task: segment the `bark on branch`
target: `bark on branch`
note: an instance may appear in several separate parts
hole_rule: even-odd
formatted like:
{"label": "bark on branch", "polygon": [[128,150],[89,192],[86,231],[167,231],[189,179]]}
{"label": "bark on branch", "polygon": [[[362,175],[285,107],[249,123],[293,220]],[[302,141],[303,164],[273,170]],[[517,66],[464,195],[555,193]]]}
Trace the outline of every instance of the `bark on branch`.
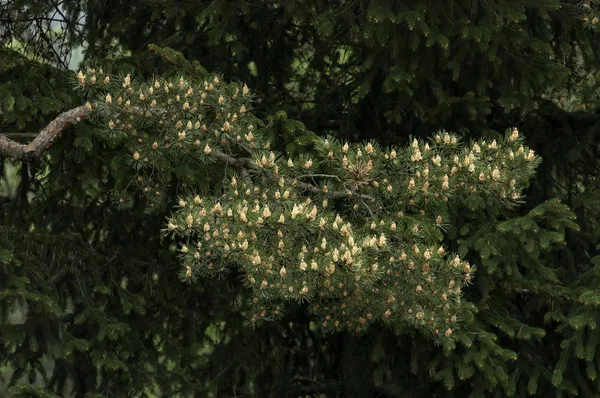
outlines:
{"label": "bark on branch", "polygon": [[[83,105],[60,114],[52,121],[37,135],[35,139],[28,144],[22,144],[12,140],[0,133],[0,158],[7,157],[14,160],[29,161],[41,161],[43,155],[45,151],[52,143],[57,136],[69,127],[87,118],[91,112]],[[249,179],[252,167],[251,160],[247,158],[237,158],[220,151],[216,150],[211,153],[219,162],[229,165],[236,169],[244,179]],[[375,201],[374,197],[356,192],[350,191],[328,192],[325,195],[335,198],[348,198],[353,197],[371,201]],[[296,180],[295,186],[313,193],[324,193],[316,186]]]}
{"label": "bark on branch", "polygon": [[52,121],[37,135],[35,139],[28,144],[22,144],[8,138],[4,135],[0,133],[0,157],[7,157],[15,160],[30,161],[35,160],[40,161],[45,151],[62,131],[86,118],[90,113],[84,106],[80,106],[60,114]]}

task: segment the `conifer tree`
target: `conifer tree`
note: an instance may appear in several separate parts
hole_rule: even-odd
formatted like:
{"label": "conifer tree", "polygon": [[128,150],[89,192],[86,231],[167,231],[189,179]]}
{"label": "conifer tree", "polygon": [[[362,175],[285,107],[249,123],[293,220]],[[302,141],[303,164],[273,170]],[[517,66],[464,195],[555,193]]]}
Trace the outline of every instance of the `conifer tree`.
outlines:
{"label": "conifer tree", "polygon": [[[332,138],[314,138],[313,149],[293,157],[270,150],[270,129],[251,113],[252,103],[248,87],[226,82],[201,70],[172,77],[156,77],[148,81],[138,81],[129,74],[114,76],[92,67],[78,73],[75,81],[89,102],[57,116],[27,147],[2,137],[1,154],[17,159],[34,161],[53,149],[52,140],[67,127],[86,119],[96,128],[86,127],[72,144],[89,153],[104,141],[109,148],[123,148],[111,163],[113,188],[99,194],[113,202],[106,205],[145,217],[163,213],[174,205],[178,208],[162,223],[164,235],[174,238],[182,266],[178,277],[204,286],[212,276],[234,283],[241,276],[239,313],[252,325],[283,319],[288,305],[299,303],[308,308],[309,320],[323,333],[364,332],[382,323],[395,330],[418,330],[451,348],[457,339],[465,344],[469,332],[460,332],[463,317],[472,317],[472,308],[461,306],[462,288],[473,279],[470,264],[443,246],[441,229],[448,228],[460,206],[496,212],[515,205],[540,161],[515,129],[510,129],[502,139],[464,144],[454,135],[441,131],[428,142],[414,140],[409,147],[382,147],[377,142],[344,143]],[[108,337],[122,342],[133,326],[116,320],[99,321],[92,307],[75,312],[72,321],[59,321],[59,328],[75,329],[59,336],[60,360],[95,346],[86,372],[100,372],[100,384],[91,379],[77,386],[82,391],[102,391],[114,371],[127,373],[130,381],[118,387],[144,391],[139,380],[134,380],[122,352],[106,353],[99,343]],[[58,315],[66,305],[28,290],[28,278],[10,278],[4,309],[26,294],[27,306],[38,312],[36,302],[46,303],[38,310]],[[18,329],[5,321],[4,328],[12,333],[4,348],[13,352],[7,361],[19,370],[13,376],[13,384],[28,367],[19,364]],[[8,232],[3,262],[14,267],[22,257]],[[56,368],[49,380],[50,390],[63,389],[71,374],[58,374]],[[74,330],[88,319],[101,325],[95,337]],[[144,316],[141,296],[124,304],[125,316],[133,310]],[[532,217],[547,217],[561,207],[551,203],[536,209]],[[26,358],[32,376],[43,369],[32,350]],[[191,65],[168,49],[153,48],[181,65]],[[521,225],[519,220],[507,221],[501,231],[508,233]],[[112,287],[91,284],[95,293],[109,295]],[[566,220],[557,222],[558,234],[545,238],[560,241]],[[14,394],[34,391],[23,385]],[[207,186],[202,179],[211,174]],[[160,390],[168,387],[155,381]],[[151,371],[144,378],[157,376]]]}
{"label": "conifer tree", "polygon": [[[592,396],[598,392],[596,277],[598,232],[596,76],[596,2],[433,2],[320,2],[288,1],[276,7],[270,2],[217,1],[182,4],[112,1],[108,3],[62,2],[76,43],[87,40],[90,45],[87,56],[126,74],[135,70],[140,82],[159,75],[203,74],[203,69],[179,64],[173,72],[144,51],[148,42],[170,45],[230,79],[246,81],[256,95],[251,112],[266,122],[257,124],[283,157],[320,159],[313,136],[298,118],[319,134],[329,133],[341,140],[389,143],[410,145],[414,137],[422,144],[441,127],[461,133],[465,147],[473,140],[505,139],[498,132],[515,125],[526,132],[528,144],[544,159],[525,194],[528,201],[516,209],[495,210],[484,203],[454,204],[446,219],[443,247],[478,268],[461,301],[460,326],[441,349],[409,325],[393,331],[374,322],[363,336],[350,333],[315,334],[305,307],[289,300],[281,321],[266,322],[250,334],[243,325],[252,306],[236,317],[247,296],[247,281],[240,282],[240,267],[232,267],[211,284],[194,283],[183,289],[172,278],[182,239],[171,250],[158,232],[167,216],[181,219],[183,213],[172,214],[170,204],[230,188],[231,166],[225,177],[219,161],[201,166],[208,172],[194,179],[199,191],[190,196],[179,181],[190,177],[174,169],[154,207],[135,189],[123,189],[137,177],[132,166],[133,149],[105,139],[107,127],[80,123],[53,142],[43,168],[31,161],[16,169],[21,184],[2,184],[2,222],[8,226],[0,253],[3,260],[30,265],[10,269],[11,278],[0,279],[10,286],[10,304],[23,295],[60,303],[56,306],[31,306],[26,327],[4,326],[15,350],[10,361],[37,357],[45,340],[54,352],[68,341],[43,337],[65,328],[88,343],[88,353],[78,351],[76,365],[66,360],[57,364],[60,375],[90,375],[92,354],[124,373],[118,357],[137,384],[97,382],[77,376],[77,391],[110,391],[117,394],[157,382],[164,394],[199,390],[192,384],[201,379],[208,390],[226,395],[244,390],[251,395],[316,393],[399,396],[539,395]],[[60,71],[33,63],[8,52],[9,70],[4,69],[0,94],[2,129],[11,139],[38,132],[61,111],[80,105]],[[37,7],[14,11],[10,19],[19,21],[15,34],[54,7],[55,2],[40,1]],[[52,315],[63,300],[73,300],[79,323]],[[126,334],[117,331],[139,322],[163,336],[158,343],[131,326]],[[332,212],[353,214],[343,200],[328,199]],[[43,50],[41,58],[58,65],[52,52]],[[325,176],[303,182],[332,185]],[[131,51],[132,58],[113,59],[122,50]],[[59,278],[52,266],[69,264]],[[84,26],[76,13],[87,6]],[[20,2],[0,4],[0,20],[5,8]],[[179,363],[177,349],[189,356]],[[52,247],[77,248],[53,253]],[[4,24],[0,36],[11,39]],[[577,214],[578,230],[568,206]],[[98,318],[98,307],[110,316]],[[15,174],[10,165],[1,174]],[[448,44],[426,42],[440,38]],[[49,48],[47,40],[34,45]],[[101,342],[111,335],[111,345]],[[54,236],[42,233],[50,227]]]}

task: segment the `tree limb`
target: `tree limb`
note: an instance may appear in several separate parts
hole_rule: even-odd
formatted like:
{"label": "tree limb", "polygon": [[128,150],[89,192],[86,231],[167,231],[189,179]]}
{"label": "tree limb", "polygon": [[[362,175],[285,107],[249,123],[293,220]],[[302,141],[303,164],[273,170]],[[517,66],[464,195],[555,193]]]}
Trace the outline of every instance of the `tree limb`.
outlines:
{"label": "tree limb", "polygon": [[0,134],[0,157],[7,157],[16,160],[21,160],[26,161],[35,160],[40,161],[45,151],[62,131],[86,118],[90,113],[83,105],[60,114],[52,121],[37,135],[35,139],[28,144],[22,144],[7,138],[4,134]]}
{"label": "tree limb", "polygon": [[230,165],[237,170],[244,179],[249,179],[250,159],[244,158],[237,159],[221,151],[216,150],[212,153],[217,160],[228,165]]}
{"label": "tree limb", "polygon": [[[52,121],[37,135],[35,139],[28,144],[22,144],[10,139],[5,134],[0,134],[0,157],[7,157],[14,160],[29,161],[33,160],[40,161],[45,151],[62,131],[73,125],[87,118],[91,112],[83,105],[60,114]],[[251,160],[247,158],[237,158],[215,149],[211,154],[220,162],[229,165],[236,169],[244,179],[250,179],[250,171],[252,167]],[[316,186],[296,180],[294,182],[294,186],[316,194],[320,193],[335,198],[341,199],[354,197],[372,201],[376,200],[372,196],[352,191],[348,191],[324,192]]]}

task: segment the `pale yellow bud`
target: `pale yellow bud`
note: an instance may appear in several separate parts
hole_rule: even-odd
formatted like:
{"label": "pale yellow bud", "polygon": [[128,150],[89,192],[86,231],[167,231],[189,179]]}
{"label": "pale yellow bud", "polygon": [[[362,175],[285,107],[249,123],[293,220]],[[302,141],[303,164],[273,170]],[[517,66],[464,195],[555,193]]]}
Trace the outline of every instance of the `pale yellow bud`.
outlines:
{"label": "pale yellow bud", "polygon": [[297,204],[294,204],[294,206],[291,213],[291,218],[294,219],[301,213],[301,211]]}
{"label": "pale yellow bud", "polygon": [[80,85],[85,85],[86,75],[81,72],[83,71],[78,71],[77,75],[78,81]]}
{"label": "pale yellow bud", "polygon": [[501,176],[500,171],[499,172],[498,168],[494,168],[494,169],[491,174],[492,179],[495,181],[499,180]]}
{"label": "pale yellow bud", "polygon": [[186,223],[188,227],[191,227],[193,225],[194,219],[192,215],[188,215],[186,218]]}
{"label": "pale yellow bud", "polygon": [[262,212],[262,215],[265,219],[271,216],[271,212],[268,206],[264,207],[264,208]]}
{"label": "pale yellow bud", "polygon": [[308,265],[304,260],[300,262],[299,269],[302,271],[306,271]]}

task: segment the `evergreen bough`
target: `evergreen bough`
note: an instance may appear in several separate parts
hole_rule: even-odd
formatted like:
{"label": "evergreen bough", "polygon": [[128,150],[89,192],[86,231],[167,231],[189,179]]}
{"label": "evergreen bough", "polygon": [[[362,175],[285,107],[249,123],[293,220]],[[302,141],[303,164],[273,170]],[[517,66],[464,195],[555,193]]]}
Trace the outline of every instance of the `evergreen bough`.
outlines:
{"label": "evergreen bough", "polygon": [[[251,114],[252,97],[247,86],[191,74],[138,81],[130,76],[112,76],[101,69],[89,68],[77,74],[77,85],[91,100],[84,106],[101,127],[104,137],[127,147],[131,154],[127,161],[138,176],[114,195],[120,206],[127,207],[127,199],[136,189],[145,193],[148,207],[171,205],[163,202],[163,190],[175,173],[185,189],[163,232],[176,241],[182,263],[181,280],[192,281],[238,271],[248,289],[246,315],[252,324],[281,318],[287,302],[309,303],[315,322],[325,331],[365,331],[372,322],[381,321],[394,325],[410,325],[432,335],[449,337],[456,327],[462,289],[471,281],[473,268],[468,262],[448,252],[442,244],[442,231],[449,222],[449,208],[455,203],[513,206],[521,200],[521,193],[540,161],[516,129],[509,129],[502,140],[462,143],[458,136],[441,131],[428,142],[415,139],[409,147],[382,148],[375,142],[352,144],[331,138],[314,138],[314,149],[293,158],[273,150],[264,124]],[[194,192],[200,178],[208,172],[221,173],[223,182],[204,192]]]}

